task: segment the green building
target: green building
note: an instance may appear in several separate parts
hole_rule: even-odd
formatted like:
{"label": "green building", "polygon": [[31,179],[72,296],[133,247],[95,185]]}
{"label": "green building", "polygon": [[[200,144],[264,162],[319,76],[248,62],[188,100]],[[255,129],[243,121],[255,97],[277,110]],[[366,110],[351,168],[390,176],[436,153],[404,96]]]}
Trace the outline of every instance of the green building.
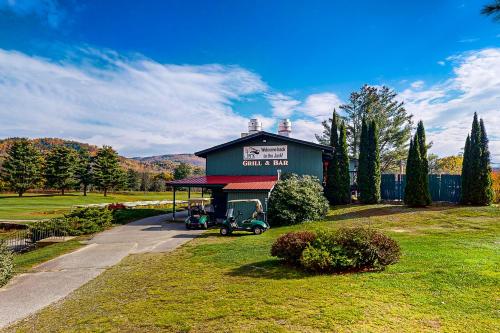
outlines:
{"label": "green building", "polygon": [[[228,200],[256,198],[260,199],[265,209],[268,197],[280,175],[291,173],[302,175],[312,175],[323,181],[325,161],[329,160],[333,150],[331,147],[297,139],[290,137],[290,123],[285,120],[280,125],[280,132],[277,134],[261,131],[257,120],[252,119],[249,124],[249,133],[243,133],[241,138],[218,145],[195,153],[206,160],[206,175],[177,180],[168,183],[174,188],[174,201],[176,188],[201,188],[205,190],[210,190],[217,217],[224,217]],[[248,207],[249,212],[254,207]]]}

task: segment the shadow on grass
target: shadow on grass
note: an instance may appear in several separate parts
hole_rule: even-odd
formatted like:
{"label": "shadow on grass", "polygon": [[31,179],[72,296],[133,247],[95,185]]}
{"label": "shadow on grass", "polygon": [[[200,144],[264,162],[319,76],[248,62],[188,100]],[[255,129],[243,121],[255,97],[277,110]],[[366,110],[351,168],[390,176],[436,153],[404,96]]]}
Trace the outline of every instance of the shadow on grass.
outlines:
{"label": "shadow on grass", "polygon": [[226,274],[230,276],[234,276],[258,278],[281,280],[284,279],[298,279],[313,276],[313,274],[308,273],[295,268],[291,266],[287,266],[283,264],[280,260],[273,259],[266,260],[249,264],[243,265],[239,267],[232,270]]}
{"label": "shadow on grass", "polygon": [[50,194],[41,194],[29,195],[25,195],[20,197],[16,194],[9,194],[0,196],[0,199],[6,199],[17,198],[21,199],[30,198],[51,197],[70,197],[81,196],[77,194],[71,194],[71,193],[63,195],[62,195],[59,193],[52,193]]}
{"label": "shadow on grass", "polygon": [[[450,204],[440,204],[432,205],[427,207],[419,208],[412,208],[402,205],[384,206],[380,207],[368,205],[357,205],[363,209],[354,211],[341,214],[336,214],[327,216],[325,220],[331,221],[352,219],[356,218],[360,218],[375,217],[409,213],[431,211],[443,211],[459,207],[461,207],[457,204],[448,203]],[[345,207],[338,206],[332,209],[333,213],[337,210],[344,209]],[[353,205],[349,207],[353,207]]]}

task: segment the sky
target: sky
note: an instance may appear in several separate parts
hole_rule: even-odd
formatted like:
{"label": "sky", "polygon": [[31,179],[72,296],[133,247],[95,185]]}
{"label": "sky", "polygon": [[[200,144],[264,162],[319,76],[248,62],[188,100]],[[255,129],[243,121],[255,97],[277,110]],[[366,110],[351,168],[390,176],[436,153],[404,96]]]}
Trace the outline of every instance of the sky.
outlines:
{"label": "sky", "polygon": [[461,153],[475,111],[486,122],[493,162],[500,163],[500,23],[480,14],[481,7],[490,0],[390,1],[249,1],[114,1],[0,0],[0,137],[58,137],[102,145],[110,145],[126,156],[145,156],[172,153],[190,153],[236,138],[246,130],[248,118],[259,117],[267,131],[275,132],[280,118],[292,119],[292,136],[311,141],[321,130],[321,121],[364,84],[379,86],[386,85],[394,89],[416,121],[423,120],[432,146],[430,152],[445,156]]}

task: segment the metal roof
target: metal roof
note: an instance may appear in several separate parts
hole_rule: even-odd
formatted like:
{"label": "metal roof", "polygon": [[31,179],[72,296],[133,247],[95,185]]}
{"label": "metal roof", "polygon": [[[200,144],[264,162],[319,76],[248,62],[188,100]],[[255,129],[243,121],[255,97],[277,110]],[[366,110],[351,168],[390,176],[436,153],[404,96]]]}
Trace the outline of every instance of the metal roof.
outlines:
{"label": "metal roof", "polygon": [[237,190],[265,190],[269,191],[273,189],[274,185],[276,184],[276,180],[272,181],[264,181],[254,182],[234,183],[230,183],[226,185],[226,186],[222,189],[226,191]]}
{"label": "metal roof", "polygon": [[230,183],[242,183],[261,182],[276,181],[278,176],[274,175],[270,176],[266,175],[254,176],[223,176],[225,175],[218,176],[213,175],[209,176],[202,176],[194,177],[171,181],[166,184],[176,187],[189,186],[193,187],[200,186],[198,187],[211,186],[224,186]]}
{"label": "metal roof", "polygon": [[323,145],[307,141],[297,139],[263,131],[253,134],[224,143],[195,153],[196,156],[206,158],[207,154],[216,151],[226,148],[233,145],[245,142],[261,137],[267,137],[276,139],[295,143],[305,145],[319,149],[323,150],[324,153],[329,153],[333,152],[333,148],[330,146]]}

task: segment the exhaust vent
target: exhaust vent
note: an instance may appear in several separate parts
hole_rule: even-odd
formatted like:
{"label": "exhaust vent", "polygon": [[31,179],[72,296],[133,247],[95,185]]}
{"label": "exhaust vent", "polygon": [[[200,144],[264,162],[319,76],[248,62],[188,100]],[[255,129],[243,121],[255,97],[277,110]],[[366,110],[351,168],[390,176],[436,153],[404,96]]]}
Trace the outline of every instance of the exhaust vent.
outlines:
{"label": "exhaust vent", "polygon": [[291,135],[292,128],[291,127],[291,121],[288,119],[283,119],[279,122],[278,133],[278,134],[283,136],[290,137]]}

